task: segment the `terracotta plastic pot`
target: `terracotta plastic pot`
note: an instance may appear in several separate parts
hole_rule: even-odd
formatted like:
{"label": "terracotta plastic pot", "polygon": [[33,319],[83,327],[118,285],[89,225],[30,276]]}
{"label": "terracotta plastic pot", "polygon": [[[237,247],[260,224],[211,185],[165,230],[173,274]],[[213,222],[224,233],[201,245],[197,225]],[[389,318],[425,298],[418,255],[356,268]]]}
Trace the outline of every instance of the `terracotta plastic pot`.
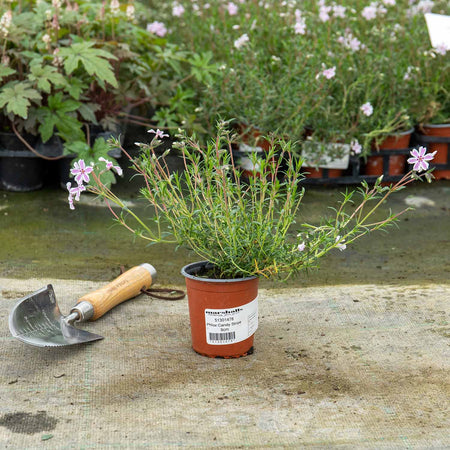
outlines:
{"label": "terracotta plastic pot", "polygon": [[[410,140],[414,129],[412,129],[386,137],[386,139],[378,146],[379,150],[397,150],[409,148]],[[399,176],[405,173],[407,155],[394,155],[389,157],[389,168],[388,175],[393,176]],[[369,156],[365,168],[365,174],[370,175],[381,176],[384,172],[384,158],[381,156]]]}
{"label": "terracotta plastic pot", "polygon": [[[450,143],[435,143],[430,142],[426,146],[429,152],[437,151],[431,164],[450,164]],[[450,138],[450,124],[426,124],[419,128],[420,133],[426,136],[433,136]],[[432,172],[436,179],[450,179],[450,170],[439,170],[437,169]]]}
{"label": "terracotta plastic pot", "polygon": [[[307,179],[308,178],[313,178],[315,179],[324,178],[324,169],[320,168],[308,167],[302,167],[302,169],[304,169],[309,173],[305,173]],[[342,177],[345,171],[342,169],[328,169],[328,178],[337,178]]]}
{"label": "terracotta plastic pot", "polygon": [[241,139],[244,145],[242,151],[247,151],[251,149],[259,150],[268,151],[271,149],[271,143],[266,139],[262,135],[261,131],[254,127],[245,127],[244,125],[240,125],[238,128]]}
{"label": "terracotta plastic pot", "polygon": [[185,277],[187,290],[193,349],[199,354],[210,357],[236,358],[252,353],[253,349],[254,334],[258,325],[258,277],[253,277],[234,279],[217,279],[205,278],[201,276],[209,264],[206,260],[186,265],[181,272]]}

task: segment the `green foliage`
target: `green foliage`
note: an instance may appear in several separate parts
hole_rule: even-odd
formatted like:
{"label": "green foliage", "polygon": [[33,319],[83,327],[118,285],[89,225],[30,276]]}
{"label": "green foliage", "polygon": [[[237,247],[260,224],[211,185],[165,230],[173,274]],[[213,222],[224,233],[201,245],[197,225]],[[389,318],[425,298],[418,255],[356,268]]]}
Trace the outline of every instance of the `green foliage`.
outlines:
{"label": "green foliage", "polygon": [[6,107],[6,113],[20,116],[21,118],[26,119],[28,114],[28,110],[31,105],[31,100],[36,101],[40,100],[41,96],[39,92],[31,87],[30,83],[24,82],[11,82],[5,85],[0,93],[0,108]]}
{"label": "green foliage", "polygon": [[[449,51],[445,54],[431,47],[423,12],[429,11],[440,14],[450,14],[449,3],[443,0],[432,2],[401,0],[394,2],[362,2],[358,0],[347,0],[337,3],[311,0],[280,2],[276,0],[235,2],[236,14],[229,14],[227,1],[214,0],[194,4],[187,0],[178,0],[186,10],[181,17],[171,15],[171,2],[152,2],[158,9],[157,19],[165,21],[171,31],[170,38],[182,48],[198,54],[190,60],[193,86],[199,83],[196,110],[196,121],[212,136],[217,118],[235,119],[239,124],[259,129],[263,135],[273,133],[293,141],[303,141],[306,135],[315,142],[361,143],[365,155],[371,151],[374,143],[382,141],[386,136],[410,129],[414,124],[429,121],[436,123],[450,121],[450,68]],[[373,114],[365,116],[359,108],[368,101],[373,107]],[[335,75],[328,78],[323,75],[323,70],[335,68]],[[366,8],[372,9],[373,18],[365,18]],[[239,46],[238,41],[245,34],[249,40]]]}
{"label": "green foliage", "polygon": [[72,113],[78,110],[80,103],[71,99],[64,98],[62,93],[60,92],[52,96],[48,96],[48,106],[44,106],[39,109],[39,115],[38,119],[41,124],[39,130],[43,142],[48,141],[53,135],[56,128],[56,134],[63,138],[64,141],[83,139],[84,135],[81,129],[82,125]]}
{"label": "green foliage", "polygon": [[95,42],[83,41],[85,42],[74,43],[70,46],[60,50],[59,55],[64,61],[64,67],[68,75],[72,74],[81,64],[88,74],[108,83],[114,87],[119,87],[111,65],[107,59],[117,59],[114,55],[102,49],[94,48]]}
{"label": "green foliage", "polygon": [[[241,180],[241,171],[236,167],[231,151],[232,136],[224,124],[220,124],[217,136],[203,148],[196,138],[181,134],[174,148],[180,152],[184,162],[184,172],[170,173],[165,159],[168,151],[159,156],[154,150],[162,143],[155,137],[149,145],[141,144],[141,157],[133,161],[135,169],[146,181],[141,194],[155,210],[155,216],[149,222],[139,217],[96,177],[88,189],[121,207],[121,213],[114,217],[137,236],[151,242],[174,242],[189,248],[199,257],[214,264],[216,278],[232,278],[256,275],[269,278],[280,276],[286,278],[301,271],[318,266],[318,260],[334,249],[340,249],[372,231],[384,229],[395,222],[404,211],[380,215],[380,207],[390,195],[413,181],[412,171],[393,186],[382,186],[380,178],[371,189],[365,182],[355,192],[345,192],[342,200],[331,215],[325,216],[319,225],[307,224],[296,225],[296,218],[305,192],[301,185],[301,159],[293,158],[292,143],[277,140],[272,143],[279,149],[261,153],[262,157],[252,156],[254,168],[247,184]],[[116,139],[112,144],[119,145]]]}
{"label": "green foliage", "polygon": [[35,82],[39,90],[47,94],[51,92],[53,85],[55,88],[64,87],[66,83],[65,79],[62,74],[59,73],[55,67],[51,66],[43,66],[39,64],[35,64],[30,66],[30,73],[28,76],[28,78],[32,83]]}
{"label": "green foliage", "polygon": [[111,150],[104,138],[97,138],[92,147],[83,141],[78,141],[72,142],[66,145],[65,150],[67,154],[76,154],[77,156],[73,163],[80,159],[84,160],[86,167],[95,163],[94,170],[99,178],[100,182],[108,188],[117,181],[114,174],[111,170],[104,171],[102,165],[98,162],[101,157],[111,161],[114,165],[118,165],[117,160],[112,157],[108,152]]}
{"label": "green foliage", "polygon": [[[0,31],[0,121],[3,129],[12,128],[12,123],[18,129],[40,137],[46,142],[54,132],[63,139],[65,146],[75,141],[87,141],[86,124],[98,124],[107,130],[117,132],[121,121],[145,121],[149,119],[129,115],[129,110],[138,104],[141,109],[138,113],[163,109],[155,119],[163,126],[178,128],[184,119],[183,115],[190,115],[189,123],[195,122],[196,116],[190,111],[196,91],[184,88],[184,83],[194,77],[190,70],[192,56],[164,38],[156,36],[146,30],[146,19],[149,9],[138,3],[131,5],[135,9],[130,12],[124,5],[116,12],[99,0],[91,1],[80,0],[60,6],[56,2],[25,0],[20,2],[0,2],[0,16],[5,27]],[[200,79],[200,67],[194,75]],[[204,71],[213,70],[208,66]]]}

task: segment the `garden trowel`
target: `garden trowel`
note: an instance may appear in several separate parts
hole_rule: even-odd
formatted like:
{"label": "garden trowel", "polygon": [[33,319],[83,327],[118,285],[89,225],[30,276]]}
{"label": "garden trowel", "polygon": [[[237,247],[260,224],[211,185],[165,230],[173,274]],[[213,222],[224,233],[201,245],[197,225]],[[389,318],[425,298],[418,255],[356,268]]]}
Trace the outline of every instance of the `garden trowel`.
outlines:
{"label": "garden trowel", "polygon": [[75,328],[74,323],[97,319],[120,303],[136,296],[144,289],[148,289],[156,275],[156,270],[149,264],[141,264],[125,272],[107,285],[80,298],[67,316],[62,315],[58,306],[52,285],[47,286],[19,300],[12,310],[9,317],[9,327],[13,336],[28,344],[41,347],[51,347],[71,345],[103,339],[102,336]]}

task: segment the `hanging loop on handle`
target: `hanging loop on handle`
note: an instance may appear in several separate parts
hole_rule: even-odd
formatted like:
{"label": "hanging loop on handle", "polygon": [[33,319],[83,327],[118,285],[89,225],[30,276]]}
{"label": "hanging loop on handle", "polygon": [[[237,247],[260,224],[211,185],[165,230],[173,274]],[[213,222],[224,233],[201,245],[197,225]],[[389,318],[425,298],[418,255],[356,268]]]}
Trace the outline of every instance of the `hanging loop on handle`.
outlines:
{"label": "hanging loop on handle", "polygon": [[[184,291],[182,290],[167,288],[149,288],[147,289],[141,289],[140,293],[141,292],[146,295],[155,298],[165,300],[174,301],[183,299],[186,295]],[[125,272],[124,266],[120,266],[120,270],[121,274]],[[167,295],[161,295],[163,294],[169,294]]]}

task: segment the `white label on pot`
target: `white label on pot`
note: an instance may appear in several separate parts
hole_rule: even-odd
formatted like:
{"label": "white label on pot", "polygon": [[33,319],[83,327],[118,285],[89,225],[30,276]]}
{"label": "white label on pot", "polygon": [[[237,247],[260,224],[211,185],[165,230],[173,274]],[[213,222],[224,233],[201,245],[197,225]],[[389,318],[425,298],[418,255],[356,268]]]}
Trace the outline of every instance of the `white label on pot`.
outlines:
{"label": "white label on pot", "polygon": [[255,333],[258,326],[258,297],[252,301],[244,305],[238,307],[227,309],[205,309],[206,338],[209,345],[223,345],[237,343],[245,340]]}
{"label": "white label on pot", "polygon": [[429,35],[432,47],[437,48],[441,47],[446,48],[448,52],[450,49],[450,16],[430,13],[426,13],[425,16],[426,21]]}
{"label": "white label on pot", "polygon": [[239,151],[244,152],[255,152],[260,153],[258,152],[263,152],[263,150],[261,147],[257,146],[252,147],[244,143],[240,143],[239,146]]}
{"label": "white label on pot", "polygon": [[308,141],[303,144],[302,151],[302,156],[305,160],[303,167],[315,167],[333,169],[347,169],[349,165],[350,149],[351,151],[350,144],[330,143],[310,142]]}

